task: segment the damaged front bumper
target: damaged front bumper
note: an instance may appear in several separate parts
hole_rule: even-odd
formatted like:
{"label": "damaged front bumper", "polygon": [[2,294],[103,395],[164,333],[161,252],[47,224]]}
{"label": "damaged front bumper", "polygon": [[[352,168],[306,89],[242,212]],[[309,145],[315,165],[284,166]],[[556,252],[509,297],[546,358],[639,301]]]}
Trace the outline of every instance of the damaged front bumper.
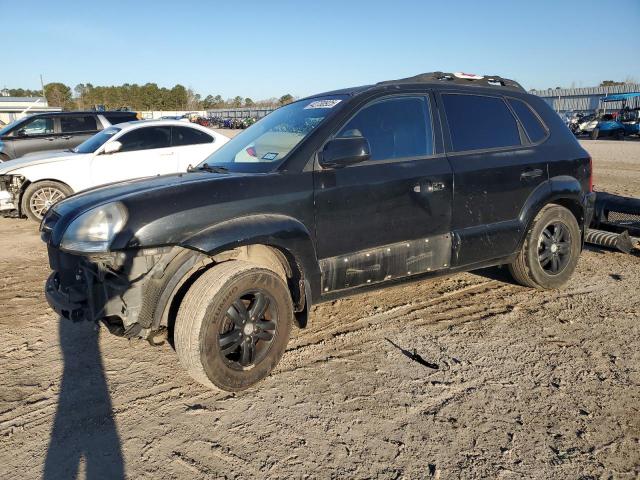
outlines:
{"label": "damaged front bumper", "polygon": [[17,175],[0,175],[0,215],[13,217],[19,215],[19,210],[20,196],[24,182],[24,177]]}
{"label": "damaged front bumper", "polygon": [[147,288],[152,279],[155,271],[162,268],[164,256],[172,247],[86,256],[67,253],[48,245],[50,266],[53,271],[47,281],[45,289],[46,299],[53,310],[62,317],[74,321],[102,321],[112,334],[129,338],[143,338],[148,339],[153,336],[154,327],[150,313],[155,305],[145,305],[145,296],[148,296]]}

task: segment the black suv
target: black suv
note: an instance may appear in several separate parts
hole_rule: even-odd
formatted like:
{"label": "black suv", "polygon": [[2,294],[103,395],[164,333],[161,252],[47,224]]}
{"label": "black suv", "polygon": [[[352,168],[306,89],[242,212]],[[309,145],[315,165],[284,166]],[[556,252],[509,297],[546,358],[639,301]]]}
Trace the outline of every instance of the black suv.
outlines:
{"label": "black suv", "polygon": [[113,124],[137,120],[137,113],[128,111],[74,111],[70,112],[58,112],[34,114],[16,121],[0,129],[0,162],[13,159],[29,153],[52,150],[62,150],[74,148],[96,133]]}
{"label": "black suv", "polygon": [[46,297],[54,310],[69,320],[101,320],[115,335],[146,338],[153,344],[166,333],[188,373],[203,384],[231,391],[244,389],[268,375],[284,353],[293,323],[304,328],[311,305],[366,289],[507,263],[516,281],[534,288],[558,288],[570,278],[580,255],[584,230],[593,213],[590,158],[554,111],[515,82],[498,77],[467,77],[461,74],[433,73],[312,96],[280,108],[250,127],[189,172],[105,186],[70,197],[51,208],[41,223],[41,236],[48,245],[52,273],[46,284]]}

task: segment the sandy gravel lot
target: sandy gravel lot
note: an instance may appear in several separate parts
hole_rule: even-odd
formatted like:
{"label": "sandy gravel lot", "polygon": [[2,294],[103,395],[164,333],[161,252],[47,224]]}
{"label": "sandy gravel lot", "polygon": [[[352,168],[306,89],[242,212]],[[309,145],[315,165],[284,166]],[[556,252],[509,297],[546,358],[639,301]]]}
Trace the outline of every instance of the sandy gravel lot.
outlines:
{"label": "sandy gravel lot", "polygon": [[[45,303],[42,285],[48,273],[46,251],[32,223],[0,218],[0,478],[129,478],[133,479],[268,478],[582,478],[640,478],[640,256],[586,249],[571,283],[559,292],[536,292],[512,284],[503,270],[493,269],[399,287],[314,307],[308,329],[294,331],[287,352],[276,372],[258,386],[240,394],[213,393],[196,384],[180,369],[173,349],[118,339],[88,323],[61,322]],[[584,141],[594,158],[597,189],[640,196],[640,142]],[[424,367],[404,354],[415,351],[433,365]]]}

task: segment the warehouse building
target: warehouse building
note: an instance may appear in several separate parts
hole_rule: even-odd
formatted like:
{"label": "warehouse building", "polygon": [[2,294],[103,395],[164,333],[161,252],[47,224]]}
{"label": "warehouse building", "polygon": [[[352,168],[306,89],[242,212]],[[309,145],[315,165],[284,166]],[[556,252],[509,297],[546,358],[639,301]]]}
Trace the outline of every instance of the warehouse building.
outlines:
{"label": "warehouse building", "polygon": [[5,124],[10,123],[15,120],[29,114],[47,112],[55,112],[63,110],[58,107],[49,107],[46,98],[42,97],[18,97],[4,96],[0,95],[0,121]]}
{"label": "warehouse building", "polygon": [[[626,84],[606,87],[567,88],[540,90],[531,90],[530,92],[543,98],[554,110],[560,114],[572,111],[585,113],[594,111],[599,108],[606,107],[606,111],[616,111],[622,109],[622,102],[612,102],[601,105],[599,100],[610,94],[640,92],[640,84]],[[635,108],[640,107],[640,98],[636,98],[626,104],[631,108]]]}

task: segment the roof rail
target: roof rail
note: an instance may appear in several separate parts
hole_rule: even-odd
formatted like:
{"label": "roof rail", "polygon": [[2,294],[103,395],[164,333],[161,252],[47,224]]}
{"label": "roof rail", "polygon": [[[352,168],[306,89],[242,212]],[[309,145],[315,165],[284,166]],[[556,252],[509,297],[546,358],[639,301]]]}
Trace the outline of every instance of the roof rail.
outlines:
{"label": "roof rail", "polygon": [[485,76],[461,73],[429,72],[406,78],[397,80],[379,82],[378,85],[398,83],[424,83],[429,82],[431,83],[439,81],[460,85],[468,85],[505,88],[516,90],[525,91],[523,87],[518,82],[495,75]]}

